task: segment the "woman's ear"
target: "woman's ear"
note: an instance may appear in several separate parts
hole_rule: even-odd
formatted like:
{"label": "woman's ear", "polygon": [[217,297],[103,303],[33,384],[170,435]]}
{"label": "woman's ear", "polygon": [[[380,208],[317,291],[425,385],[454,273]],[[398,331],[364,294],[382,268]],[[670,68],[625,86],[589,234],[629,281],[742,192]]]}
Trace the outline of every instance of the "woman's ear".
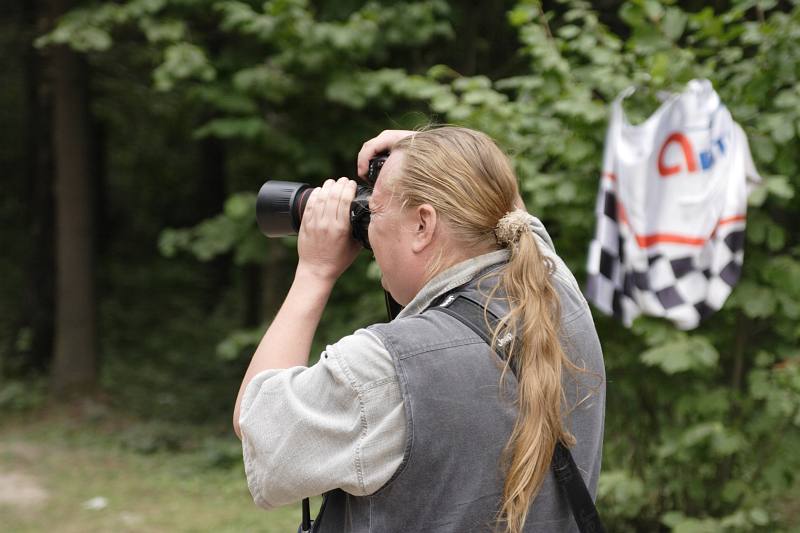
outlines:
{"label": "woman's ear", "polygon": [[434,208],[429,204],[421,204],[414,209],[414,232],[412,242],[412,251],[416,253],[422,252],[433,242],[438,220],[438,215]]}

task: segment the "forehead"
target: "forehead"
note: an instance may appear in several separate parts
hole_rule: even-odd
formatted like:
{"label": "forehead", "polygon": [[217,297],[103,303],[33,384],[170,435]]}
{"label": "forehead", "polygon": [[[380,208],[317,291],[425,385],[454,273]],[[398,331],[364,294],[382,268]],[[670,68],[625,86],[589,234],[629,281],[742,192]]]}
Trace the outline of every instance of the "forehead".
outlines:
{"label": "forehead", "polygon": [[373,191],[373,197],[375,201],[384,203],[389,201],[391,190],[391,185],[401,171],[403,160],[403,153],[395,151],[391,153],[385,162],[381,170],[377,181]]}

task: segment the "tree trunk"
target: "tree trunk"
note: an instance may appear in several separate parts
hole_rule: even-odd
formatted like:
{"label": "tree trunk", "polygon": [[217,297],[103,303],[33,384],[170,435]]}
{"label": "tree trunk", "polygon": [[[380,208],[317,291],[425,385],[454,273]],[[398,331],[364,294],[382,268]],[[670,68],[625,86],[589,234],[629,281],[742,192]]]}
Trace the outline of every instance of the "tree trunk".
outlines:
{"label": "tree trunk", "polygon": [[26,64],[27,120],[29,125],[26,132],[27,172],[30,239],[35,244],[28,263],[28,285],[24,305],[25,322],[31,330],[31,348],[27,368],[43,373],[49,366],[53,356],[54,298],[54,282],[55,266],[54,262],[53,219],[54,215],[51,122],[51,97],[44,70],[46,62],[41,52],[30,45],[34,37],[44,32],[41,2],[30,1],[24,4],[24,23],[29,29],[24,49]]}
{"label": "tree trunk", "polygon": [[[86,391],[96,385],[97,367],[94,282],[90,176],[90,136],[86,70],[82,58],[64,46],[52,49],[53,99],[53,133],[55,184],[56,295],[55,350],[52,371],[53,392],[60,394]],[[72,6],[70,0],[53,0],[49,4],[52,21]]]}

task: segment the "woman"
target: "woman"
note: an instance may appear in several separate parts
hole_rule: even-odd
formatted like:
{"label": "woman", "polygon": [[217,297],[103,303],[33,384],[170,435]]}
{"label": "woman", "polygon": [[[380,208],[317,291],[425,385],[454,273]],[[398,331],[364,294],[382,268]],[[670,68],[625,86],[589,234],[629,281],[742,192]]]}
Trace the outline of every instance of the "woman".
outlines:
{"label": "woman", "polygon": [[[310,343],[333,284],[359,252],[349,233],[348,209],[356,184],[344,178],[314,190],[308,202],[298,240],[299,260],[294,282],[283,305],[257,349],[241,387],[234,414],[234,428],[242,440],[248,484],[256,503],[268,509],[314,494],[329,493],[319,531],[573,531],[575,526],[566,501],[559,493],[549,466],[557,440],[569,446],[592,494],[599,476],[605,393],[602,354],[588,307],[571,273],[555,253],[552,242],[540,221],[518,209],[522,204],[509,160],[488,136],[465,128],[446,127],[419,132],[387,131],[363,146],[358,165],[363,173],[367,159],[383,149],[391,149],[370,201],[369,239],[382,274],[382,284],[405,309],[390,323],[370,326],[329,346],[314,366],[307,368]],[[493,331],[493,349],[460,320],[441,310],[458,295],[476,301],[501,319]]]}

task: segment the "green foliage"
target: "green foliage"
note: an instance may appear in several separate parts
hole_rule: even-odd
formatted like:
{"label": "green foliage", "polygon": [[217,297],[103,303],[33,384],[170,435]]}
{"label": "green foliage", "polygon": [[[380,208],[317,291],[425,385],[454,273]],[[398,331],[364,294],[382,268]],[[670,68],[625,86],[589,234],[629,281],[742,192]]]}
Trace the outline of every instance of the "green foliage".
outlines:
{"label": "green foliage", "polygon": [[[615,17],[581,0],[559,0],[545,9],[537,0],[520,0],[508,8],[506,23],[514,29],[517,41],[502,69],[490,64],[461,73],[445,48],[459,36],[455,22],[474,6],[452,1],[337,3],[298,0],[185,2],[131,0],[88,7],[71,13],[38,44],[64,43],[94,54],[114,46],[128,28],[142,33],[155,88],[198,107],[193,137],[222,139],[234,153],[228,169],[239,177],[223,212],[191,228],[164,230],[159,249],[170,257],[184,250],[203,261],[232,256],[236,265],[262,264],[274,275],[288,276],[292,267],[291,242],[264,242],[253,222],[253,193],[266,177],[316,182],[339,171],[348,172],[359,144],[385,127],[417,126],[431,120],[469,125],[488,132],[511,152],[528,208],[546,222],[561,254],[580,279],[594,222],[593,212],[609,102],[631,84],[640,88],[625,104],[631,120],[641,121],[655,111],[658,90],[679,90],[691,78],[708,77],[746,133],[764,183],[750,196],[744,276],[723,309],[692,333],[679,332],[661,321],[642,318],[629,331],[606,317],[596,317],[609,375],[604,467],[599,486],[600,509],[610,531],[788,531],[799,526],[796,516],[800,437],[800,244],[795,230],[800,218],[795,192],[800,183],[800,3],[742,0],[710,6],[672,1],[632,0],[622,3]],[[379,291],[363,287],[374,266],[364,257],[342,279],[324,317],[315,348],[381,316]],[[263,329],[244,327],[215,345],[221,360],[242,363]]]}
{"label": "green foliage", "polygon": [[155,85],[159,90],[170,90],[181,80],[196,78],[207,82],[213,80],[216,76],[216,71],[210,64],[202,48],[189,43],[176,43],[167,47],[164,53],[164,61],[153,73]]}
{"label": "green foliage", "polygon": [[718,360],[719,355],[714,347],[705,339],[699,336],[686,336],[681,339],[656,346],[640,354],[641,362],[649,366],[657,366],[664,372],[669,374],[715,367]]}
{"label": "green foliage", "polygon": [[241,357],[246,350],[250,354],[260,340],[264,333],[261,327],[249,330],[241,330],[233,332],[218,344],[216,352],[219,357],[225,360],[234,360]]}
{"label": "green foliage", "polygon": [[241,265],[251,262],[263,262],[266,257],[266,248],[253,232],[253,226],[256,196],[252,193],[239,193],[228,198],[225,204],[223,213],[213,218],[206,220],[197,226],[187,229],[165,229],[161,234],[158,247],[165,256],[170,257],[182,250],[189,252],[202,261],[208,261],[222,254],[233,252],[235,263]]}
{"label": "green foliage", "polygon": [[637,517],[643,508],[647,505],[645,488],[642,480],[626,471],[605,469],[598,483],[598,498],[611,505],[619,516],[632,519]]}
{"label": "green foliage", "polygon": [[40,381],[24,381],[8,380],[0,384],[0,410],[7,413],[11,413],[19,411],[28,411],[40,407],[44,404],[46,397],[46,391],[45,384]]}

